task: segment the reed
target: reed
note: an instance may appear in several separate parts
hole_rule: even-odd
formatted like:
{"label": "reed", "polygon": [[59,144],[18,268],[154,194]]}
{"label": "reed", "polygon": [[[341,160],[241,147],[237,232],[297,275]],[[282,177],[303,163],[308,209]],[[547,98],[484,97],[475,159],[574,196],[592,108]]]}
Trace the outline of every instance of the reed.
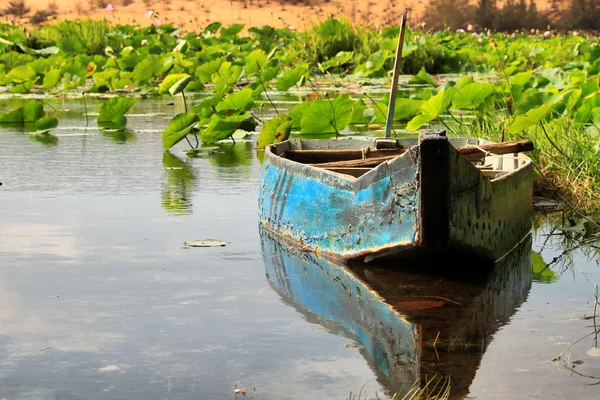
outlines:
{"label": "reed", "polygon": [[37,42],[37,47],[48,47],[53,45],[59,40],[63,38],[75,37],[80,39],[85,47],[87,54],[91,55],[96,54],[103,54],[104,50],[107,45],[107,34],[111,29],[108,21],[101,19],[86,19],[77,21],[63,20],[45,25],[39,28],[32,28],[30,31],[32,42]]}
{"label": "reed", "polygon": [[374,28],[367,26],[355,24],[345,15],[341,15],[339,19],[331,19],[327,21],[319,23],[312,22],[306,26],[300,36],[300,40],[290,43],[292,48],[302,53],[306,61],[312,66],[316,66],[320,63],[332,58],[341,51],[354,51],[354,57],[349,67],[353,68],[364,62],[372,52],[379,48],[378,32]]}
{"label": "reed", "polygon": [[600,205],[597,194],[600,189],[600,160],[598,156],[600,151],[599,126],[580,127],[572,123],[574,115],[566,115],[553,120],[548,124],[541,123],[517,135],[511,135],[506,131],[507,119],[506,113],[484,110],[474,119],[468,123],[458,123],[454,120],[445,121],[452,135],[479,137],[493,141],[504,141],[526,139],[533,141],[535,150],[529,154],[534,162],[537,174],[536,183],[537,196],[565,201],[575,210],[581,212],[596,213],[600,212]]}
{"label": "reed", "polygon": [[[391,395],[390,400],[447,400],[451,398],[451,377],[441,377],[436,375],[429,378],[421,384],[419,382],[415,382],[405,394],[396,393]],[[350,393],[346,400],[365,400],[369,397],[364,391],[364,383],[357,394]],[[376,398],[379,399],[379,395],[375,393]]]}

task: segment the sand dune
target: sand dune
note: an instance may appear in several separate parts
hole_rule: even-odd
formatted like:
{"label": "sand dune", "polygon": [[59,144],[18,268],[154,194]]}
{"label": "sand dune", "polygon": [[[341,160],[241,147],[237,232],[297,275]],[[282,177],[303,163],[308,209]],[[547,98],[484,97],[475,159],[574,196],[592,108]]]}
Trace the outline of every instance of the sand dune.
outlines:
{"label": "sand dune", "polygon": [[[172,23],[187,31],[199,31],[212,22],[218,21],[227,26],[234,23],[243,23],[246,27],[268,25],[278,27],[290,26],[300,31],[312,23],[325,19],[332,15],[344,14],[351,20],[357,23],[372,25],[398,24],[404,7],[409,9],[409,24],[415,24],[421,21],[428,0],[401,0],[397,1],[355,0],[330,0],[326,1],[308,0],[298,0],[297,5],[291,5],[291,1],[267,0],[240,0],[236,1],[218,0],[132,0],[104,0],[107,3],[112,2],[113,12],[97,6],[102,0],[53,0],[58,8],[58,19],[97,18],[105,18],[114,23],[132,23],[144,26],[152,22],[143,14],[148,10],[156,10],[162,23]],[[39,9],[46,9],[50,0],[25,0],[31,8],[29,16]],[[542,7],[546,4],[547,0],[537,0]]]}

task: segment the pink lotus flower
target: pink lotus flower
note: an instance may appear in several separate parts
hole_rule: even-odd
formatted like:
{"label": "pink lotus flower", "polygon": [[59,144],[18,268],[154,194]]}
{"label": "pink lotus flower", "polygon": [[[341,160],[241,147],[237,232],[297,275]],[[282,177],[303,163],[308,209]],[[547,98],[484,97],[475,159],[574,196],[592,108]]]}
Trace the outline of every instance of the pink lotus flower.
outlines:
{"label": "pink lotus flower", "polygon": [[111,12],[115,11],[114,10],[114,8],[112,4],[112,3],[109,3],[106,7],[106,11]]}
{"label": "pink lotus flower", "polygon": [[460,33],[465,33],[465,30],[463,29],[458,29],[457,32]]}
{"label": "pink lotus flower", "polygon": [[473,26],[472,24],[468,24],[466,29],[467,31],[471,31],[473,30]]}
{"label": "pink lotus flower", "polygon": [[483,41],[484,40],[480,37],[479,39],[478,37],[478,43],[482,43]]}
{"label": "pink lotus flower", "polygon": [[551,35],[550,31],[545,31],[543,35],[545,38],[549,38]]}
{"label": "pink lotus flower", "polygon": [[475,32],[474,32],[470,35],[474,38],[477,38],[478,36],[479,35]]}
{"label": "pink lotus flower", "polygon": [[147,40],[145,39],[144,38],[141,42],[141,46],[146,46],[147,44]]}
{"label": "pink lotus flower", "polygon": [[578,36],[580,34],[576,31],[575,30],[572,34],[575,36]]}
{"label": "pink lotus flower", "polygon": [[154,13],[154,11],[152,10],[148,10],[143,14],[149,19],[151,19]]}
{"label": "pink lotus flower", "polygon": [[162,25],[162,21],[159,19],[155,19],[154,24],[156,27],[160,27]]}

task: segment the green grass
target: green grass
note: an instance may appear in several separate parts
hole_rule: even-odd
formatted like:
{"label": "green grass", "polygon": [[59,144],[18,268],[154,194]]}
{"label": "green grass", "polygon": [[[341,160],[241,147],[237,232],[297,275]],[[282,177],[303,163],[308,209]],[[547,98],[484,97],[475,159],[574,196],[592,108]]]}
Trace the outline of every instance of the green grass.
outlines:
{"label": "green grass", "polygon": [[525,139],[531,140],[534,144],[534,151],[527,154],[533,159],[536,175],[535,187],[537,196],[563,201],[571,212],[596,215],[600,213],[600,200],[597,195],[600,191],[600,124],[593,123],[582,126],[575,123],[575,112],[567,112],[562,115],[557,115],[548,121],[543,121],[516,134],[509,133],[507,128],[513,117],[507,106],[507,101],[500,101],[504,108],[484,108],[476,111],[476,117],[467,123],[461,123],[457,116],[452,119],[447,119],[445,123],[450,130],[449,134],[457,136],[472,136],[498,142]]}
{"label": "green grass", "polygon": [[[405,394],[396,393],[391,395],[390,400],[446,400],[450,399],[451,393],[451,377],[440,377],[436,375],[428,379],[422,384],[415,382]],[[363,392],[364,388],[364,383],[357,394],[350,393],[346,400],[368,400],[368,395]],[[379,395],[375,393],[376,398],[379,399]]]}
{"label": "green grass", "polygon": [[61,39],[75,37],[81,39],[87,55],[103,54],[105,48],[108,44],[107,34],[112,28],[106,20],[96,20],[86,19],[88,20],[72,21],[64,20],[49,24],[46,24],[39,28],[35,27],[29,31],[31,35],[29,42],[32,48],[42,48],[54,45]]}
{"label": "green grass", "polygon": [[379,47],[377,30],[364,26],[353,24],[347,17],[343,17],[338,20],[330,20],[326,23],[314,23],[301,33],[301,40],[295,41],[291,43],[291,49],[299,52],[308,63],[313,67],[333,57],[341,51],[354,51],[354,56],[350,64],[345,66],[344,69],[353,68],[365,62],[369,55]]}

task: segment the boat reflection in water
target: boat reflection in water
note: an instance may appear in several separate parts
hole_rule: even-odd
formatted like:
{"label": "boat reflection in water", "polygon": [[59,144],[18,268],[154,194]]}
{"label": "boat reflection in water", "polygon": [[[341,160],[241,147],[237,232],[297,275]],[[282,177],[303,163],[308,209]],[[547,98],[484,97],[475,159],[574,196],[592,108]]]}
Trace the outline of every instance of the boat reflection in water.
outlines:
{"label": "boat reflection in water", "polygon": [[531,235],[498,262],[482,267],[480,260],[444,256],[444,260],[408,260],[400,267],[382,263],[343,264],[322,259],[313,253],[271,239],[265,230],[261,228],[262,250],[269,282],[285,303],[291,305],[310,322],[318,323],[332,333],[356,341],[369,365],[388,394],[398,393],[404,396],[417,381],[422,384],[432,377],[450,377],[451,398],[459,398],[467,395],[486,348],[499,328],[506,324],[519,306],[525,301],[531,286]]}

